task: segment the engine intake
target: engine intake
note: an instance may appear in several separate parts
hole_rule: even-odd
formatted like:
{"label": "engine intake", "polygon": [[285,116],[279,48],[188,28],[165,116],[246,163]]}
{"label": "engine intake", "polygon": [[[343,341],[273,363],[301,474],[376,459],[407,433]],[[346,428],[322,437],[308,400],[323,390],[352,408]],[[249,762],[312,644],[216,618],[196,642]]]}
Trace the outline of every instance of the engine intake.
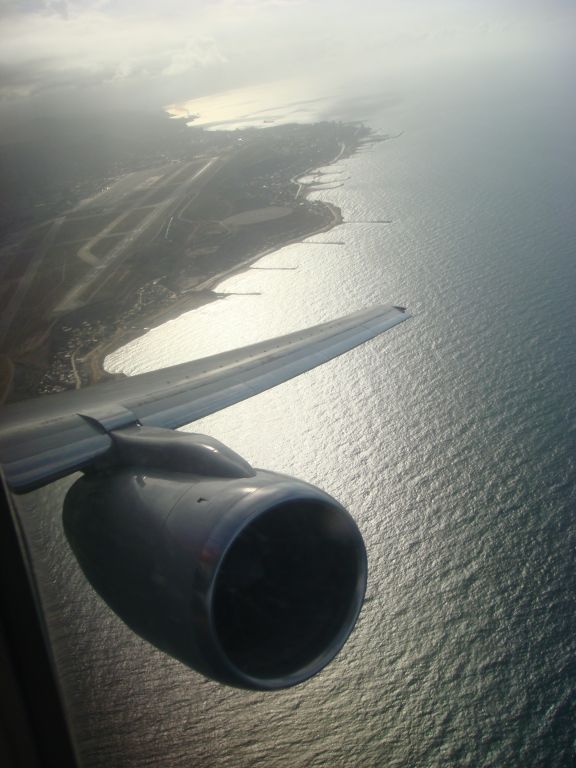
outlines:
{"label": "engine intake", "polygon": [[[215,476],[195,475],[193,465],[187,473],[157,467],[117,466],[81,478],[69,491],[64,506],[64,525],[69,542],[88,580],[116,613],[139,635],[208,677],[237,687],[270,690],[294,686],[319,672],[340,650],[354,626],[362,604],[367,580],[366,552],[359,530],[347,511],[332,497],[307,483],[276,473],[252,469],[243,459],[213,439],[181,434],[201,455],[203,444],[209,456],[204,464]],[[117,458],[130,462],[135,452],[120,446]],[[218,476],[218,454],[222,455],[226,472]],[[182,437],[167,439],[182,451]]]}

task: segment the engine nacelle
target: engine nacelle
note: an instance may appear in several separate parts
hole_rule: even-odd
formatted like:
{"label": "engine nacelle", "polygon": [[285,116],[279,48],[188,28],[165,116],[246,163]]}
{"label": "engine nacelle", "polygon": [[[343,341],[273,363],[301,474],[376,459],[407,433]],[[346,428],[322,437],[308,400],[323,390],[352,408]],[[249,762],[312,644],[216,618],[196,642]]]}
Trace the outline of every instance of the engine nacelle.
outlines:
{"label": "engine nacelle", "polygon": [[[79,479],[69,491],[64,506],[64,527],[71,546],[88,580],[126,624],[145,639],[206,676],[237,687],[270,690],[293,686],[316,674],[338,653],[352,630],[363,602],[367,577],[366,551],[360,532],[347,511],[328,494],[304,482],[271,472],[255,470],[235,453],[210,438],[169,432],[168,443],[183,454],[172,462],[166,451],[156,450],[164,459],[138,460],[138,466],[130,466],[135,454],[133,448],[118,450],[127,466],[117,466]],[[142,430],[136,443],[153,442],[160,430]],[[186,440],[196,457],[188,472],[181,471],[186,462]],[[143,457],[151,452],[138,448]],[[200,464],[202,474],[194,473]]]}

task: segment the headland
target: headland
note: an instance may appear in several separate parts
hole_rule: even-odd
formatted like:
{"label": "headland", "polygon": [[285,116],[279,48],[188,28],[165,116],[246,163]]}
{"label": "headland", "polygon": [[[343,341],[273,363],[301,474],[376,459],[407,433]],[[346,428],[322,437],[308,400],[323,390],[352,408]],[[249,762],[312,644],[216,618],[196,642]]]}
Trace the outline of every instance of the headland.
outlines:
{"label": "headland", "polygon": [[95,180],[91,188],[84,183],[81,198],[47,206],[47,217],[27,226],[0,251],[0,270],[3,274],[0,321],[0,401],[20,400],[46,393],[87,386],[108,377],[102,366],[106,355],[154,326],[219,297],[213,288],[226,276],[244,269],[267,253],[333,227],[342,221],[338,208],[307,198],[308,188],[318,189],[319,174],[312,186],[301,181],[316,170],[352,154],[372,137],[365,126],[332,122],[219,132],[187,129],[190,143],[181,143],[177,153],[155,155],[148,165],[141,157],[132,167],[128,164],[112,177]]}

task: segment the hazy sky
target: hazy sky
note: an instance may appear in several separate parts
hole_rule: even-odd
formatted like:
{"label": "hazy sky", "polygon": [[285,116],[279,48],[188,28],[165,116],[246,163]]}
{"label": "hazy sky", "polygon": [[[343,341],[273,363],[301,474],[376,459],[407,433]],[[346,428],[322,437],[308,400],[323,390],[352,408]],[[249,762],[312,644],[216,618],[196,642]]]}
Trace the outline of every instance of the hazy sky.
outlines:
{"label": "hazy sky", "polygon": [[268,81],[292,79],[312,80],[320,73],[355,81],[378,69],[423,65],[435,56],[457,56],[522,48],[574,32],[575,15],[570,0],[535,2],[528,0],[355,0],[158,0],[0,0],[0,109],[5,112],[20,103],[75,107],[159,108],[167,104]]}

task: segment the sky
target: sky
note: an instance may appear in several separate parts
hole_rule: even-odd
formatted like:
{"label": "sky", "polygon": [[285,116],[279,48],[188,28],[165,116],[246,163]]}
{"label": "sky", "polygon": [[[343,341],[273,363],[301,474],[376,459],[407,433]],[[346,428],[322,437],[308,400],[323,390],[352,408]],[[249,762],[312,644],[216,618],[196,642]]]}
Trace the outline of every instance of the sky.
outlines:
{"label": "sky", "polygon": [[38,110],[119,109],[157,109],[206,96],[277,81],[309,83],[328,80],[356,82],[371,76],[375,69],[384,72],[403,67],[425,66],[437,56],[455,56],[507,52],[574,32],[576,16],[569,0],[416,0],[265,0],[0,0],[0,113],[34,104]]}

